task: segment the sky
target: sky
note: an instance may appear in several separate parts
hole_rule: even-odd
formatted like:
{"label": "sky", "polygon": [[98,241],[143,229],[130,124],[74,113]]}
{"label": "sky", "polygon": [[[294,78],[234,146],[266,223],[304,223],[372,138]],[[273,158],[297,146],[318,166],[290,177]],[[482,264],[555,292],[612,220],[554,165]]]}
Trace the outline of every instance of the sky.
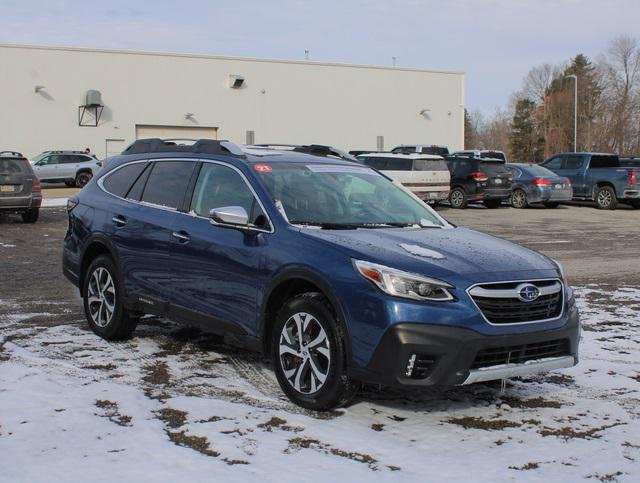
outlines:
{"label": "sky", "polygon": [[609,42],[621,34],[635,34],[640,13],[640,0],[329,0],[313,1],[291,0],[184,0],[178,1],[99,0],[0,0],[0,43],[13,43],[124,49],[302,60],[309,49],[309,60],[390,66],[395,56],[397,66],[462,71],[466,73],[466,107],[489,114],[499,107],[504,107],[531,67],[547,62],[558,63],[582,53],[592,58],[605,51]]}

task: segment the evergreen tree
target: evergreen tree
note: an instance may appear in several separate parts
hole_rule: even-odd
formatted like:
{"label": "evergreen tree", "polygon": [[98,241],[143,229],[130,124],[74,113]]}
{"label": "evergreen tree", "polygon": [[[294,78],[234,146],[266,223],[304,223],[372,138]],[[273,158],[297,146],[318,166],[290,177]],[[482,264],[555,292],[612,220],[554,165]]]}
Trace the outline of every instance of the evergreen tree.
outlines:
{"label": "evergreen tree", "polygon": [[544,156],[544,139],[540,133],[538,117],[538,111],[534,102],[527,98],[518,100],[516,104],[509,137],[511,148],[510,156],[512,160],[520,162],[538,162],[542,160]]}

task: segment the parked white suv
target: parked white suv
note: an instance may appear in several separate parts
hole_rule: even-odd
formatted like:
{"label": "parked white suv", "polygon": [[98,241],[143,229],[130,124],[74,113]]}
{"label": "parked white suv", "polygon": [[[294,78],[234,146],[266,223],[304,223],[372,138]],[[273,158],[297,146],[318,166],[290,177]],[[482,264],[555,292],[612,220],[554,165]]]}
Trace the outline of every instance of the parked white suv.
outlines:
{"label": "parked white suv", "polygon": [[429,154],[434,155],[445,156],[449,155],[449,151],[447,146],[442,145],[430,144],[405,144],[394,147],[390,152],[398,154],[406,153],[414,153]]}
{"label": "parked white suv", "polygon": [[409,189],[417,196],[425,201],[434,203],[448,198],[450,189],[450,172],[445,161],[441,156],[424,154],[400,154],[384,152],[380,153],[369,153],[360,155],[356,158],[364,164],[380,171],[393,178]]}
{"label": "parked white suv", "polygon": [[84,187],[97,172],[101,169],[102,163],[97,159],[90,155],[75,151],[47,151],[34,158],[31,162],[34,171],[38,178],[43,182],[64,182],[69,186]]}

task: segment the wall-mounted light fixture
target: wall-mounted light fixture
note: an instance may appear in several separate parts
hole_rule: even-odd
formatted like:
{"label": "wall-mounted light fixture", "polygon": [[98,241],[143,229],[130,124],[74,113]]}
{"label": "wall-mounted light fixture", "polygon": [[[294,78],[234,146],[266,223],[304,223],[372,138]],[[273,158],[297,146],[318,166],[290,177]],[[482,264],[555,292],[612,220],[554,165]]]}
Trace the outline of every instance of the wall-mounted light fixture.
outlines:
{"label": "wall-mounted light fixture", "polygon": [[422,109],[419,113],[419,115],[423,116],[426,120],[431,120],[430,114],[428,113],[432,111],[429,109]]}
{"label": "wall-mounted light fixture", "polygon": [[36,85],[34,88],[34,92],[37,93],[41,92],[44,88],[45,90],[45,86],[40,85]]}
{"label": "wall-mounted light fixture", "polygon": [[186,120],[192,120],[194,116],[194,113],[191,113],[189,112],[184,115],[186,116],[184,116]]}
{"label": "wall-mounted light fixture", "polygon": [[232,74],[230,75],[229,76],[229,87],[233,89],[239,89],[243,87],[245,82],[245,78],[242,75]]}

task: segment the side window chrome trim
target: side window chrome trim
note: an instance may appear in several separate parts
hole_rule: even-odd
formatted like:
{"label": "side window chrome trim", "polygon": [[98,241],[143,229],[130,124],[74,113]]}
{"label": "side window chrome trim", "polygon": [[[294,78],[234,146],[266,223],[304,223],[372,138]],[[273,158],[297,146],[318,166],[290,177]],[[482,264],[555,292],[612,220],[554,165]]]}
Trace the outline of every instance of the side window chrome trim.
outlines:
{"label": "side window chrome trim", "polygon": [[104,181],[115,172],[127,166],[142,163],[151,163],[159,161],[170,161],[197,162],[215,164],[230,168],[238,173],[250,190],[252,194],[258,203],[269,223],[270,229],[252,228],[252,230],[265,233],[275,233],[275,229],[271,219],[262,202],[244,174],[237,168],[227,163],[215,160],[191,158],[187,161],[183,158],[163,158],[159,159],[149,159],[137,160],[125,163],[117,167],[99,179],[97,183],[100,189],[109,195],[126,202],[139,205],[188,216],[194,218],[209,220],[209,218],[195,214],[192,209],[188,212],[184,212],[174,208],[164,206],[146,202],[133,200],[121,197],[110,192],[104,186]]}

